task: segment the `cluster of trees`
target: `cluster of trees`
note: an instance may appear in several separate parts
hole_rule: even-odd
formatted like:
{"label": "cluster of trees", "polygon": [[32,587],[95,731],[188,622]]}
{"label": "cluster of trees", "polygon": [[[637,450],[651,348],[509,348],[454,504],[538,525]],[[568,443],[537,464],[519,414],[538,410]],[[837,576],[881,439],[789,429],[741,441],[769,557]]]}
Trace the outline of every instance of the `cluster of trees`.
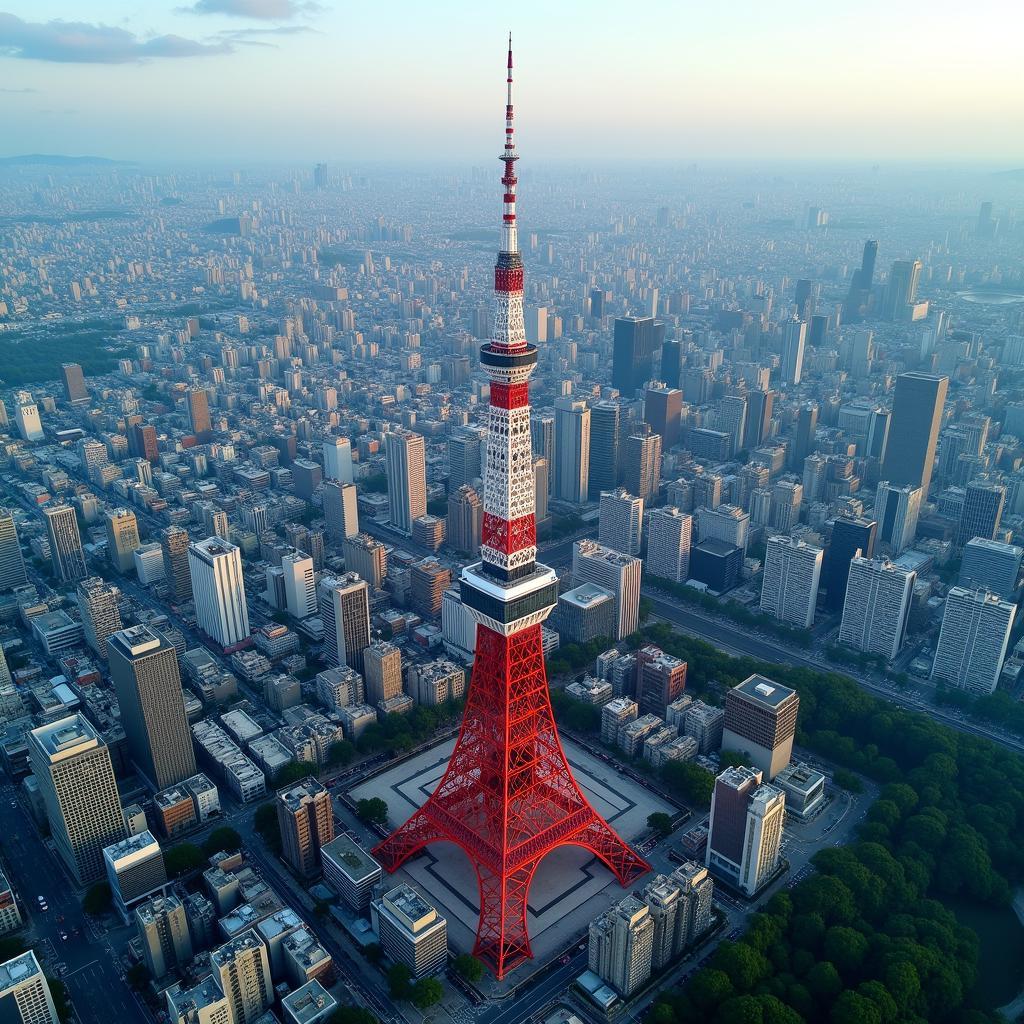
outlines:
{"label": "cluster of trees", "polygon": [[419,1010],[426,1010],[440,1001],[443,996],[443,989],[439,979],[428,977],[413,981],[411,971],[407,965],[399,963],[392,966],[387,973],[391,998],[412,1002]]}
{"label": "cluster of trees", "polygon": [[461,954],[454,960],[454,968],[461,977],[468,982],[474,983],[480,980],[484,973],[484,968],[480,961],[475,957],[470,954]]}
{"label": "cluster of trees", "polygon": [[357,742],[357,748],[360,753],[372,753],[385,750],[400,754],[431,738],[439,729],[459,721],[463,707],[463,700],[450,700],[441,705],[433,706],[418,705],[406,715],[386,715],[383,721],[369,725],[360,736]]}
{"label": "cluster of trees", "polygon": [[14,331],[5,332],[4,361],[0,375],[8,386],[19,386],[38,381],[60,379],[62,363],[75,362],[81,365],[86,376],[107,373],[115,366],[117,359],[130,352],[130,348],[110,338],[123,328],[116,323],[99,320],[87,322],[70,330],[62,329],[60,333],[49,333]]}
{"label": "cluster of trees", "polygon": [[378,797],[360,799],[357,804],[356,812],[360,820],[371,824],[386,825],[388,818],[388,807],[386,802]]}
{"label": "cluster of trees", "polygon": [[830,661],[863,669],[882,672],[886,670],[887,662],[884,656],[876,653],[859,651],[840,644],[827,645],[825,652]]}
{"label": "cluster of trees", "polygon": [[710,964],[693,975],[684,990],[663,995],[651,1014],[656,1024],[708,1019],[713,1024],[796,1024],[820,1020],[836,1024],[915,1024],[940,1021],[975,1024],[994,1019],[973,1003],[978,941],[939,901],[962,896],[976,902],[1004,904],[1024,877],[1024,760],[983,739],[954,731],[929,718],[882,702],[840,674],[782,667],[697,649],[694,641],[680,638],[693,651],[691,665],[724,681],[759,671],[799,690],[801,702],[797,742],[852,771],[874,779],[883,787],[853,845],[822,850],[813,859],[818,873],[786,893],[773,898],[738,943],[723,942]]}
{"label": "cluster of trees", "polygon": [[279,856],[283,847],[275,799],[267,800],[257,808],[254,814],[254,827],[272,853]]}
{"label": "cluster of trees", "polygon": [[592,665],[599,654],[609,649],[614,641],[609,637],[600,637],[583,644],[570,643],[561,645],[547,660],[547,672],[549,677],[567,674]]}
{"label": "cluster of trees", "polygon": [[965,711],[973,718],[990,722],[1024,735],[1024,703],[1015,700],[1008,692],[1000,690],[984,697],[976,697],[960,689],[950,688],[940,685],[936,691],[936,703],[955,707]]}
{"label": "cluster of trees", "polygon": [[311,776],[317,778],[320,770],[316,762],[298,761],[291,761],[279,768],[274,776],[274,785],[279,788],[286,787]]}
{"label": "cluster of trees", "polygon": [[213,830],[201,846],[204,856],[209,857],[221,852],[234,853],[242,848],[242,837],[236,830],[228,826],[222,826]]}
{"label": "cluster of trees", "polygon": [[164,850],[164,861],[168,877],[174,879],[190,873],[199,869],[206,863],[207,858],[202,848],[191,843],[180,843]]}
{"label": "cluster of trees", "polygon": [[589,734],[599,733],[601,726],[601,708],[576,698],[561,689],[551,689],[550,697],[557,722],[574,731]]}

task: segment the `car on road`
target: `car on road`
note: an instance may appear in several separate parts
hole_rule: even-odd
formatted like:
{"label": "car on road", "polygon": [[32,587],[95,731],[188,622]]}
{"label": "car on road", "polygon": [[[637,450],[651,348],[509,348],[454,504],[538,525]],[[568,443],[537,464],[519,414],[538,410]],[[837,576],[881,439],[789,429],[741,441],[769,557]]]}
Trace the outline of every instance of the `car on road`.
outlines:
{"label": "car on road", "polygon": [[41,911],[44,912],[48,912],[48,904],[44,902],[39,905]]}
{"label": "car on road", "polygon": [[41,895],[37,895],[37,902],[40,904],[46,902],[45,898]]}
{"label": "car on road", "polygon": [[67,941],[69,936],[68,935],[65,931],[61,930],[60,935],[62,941]]}

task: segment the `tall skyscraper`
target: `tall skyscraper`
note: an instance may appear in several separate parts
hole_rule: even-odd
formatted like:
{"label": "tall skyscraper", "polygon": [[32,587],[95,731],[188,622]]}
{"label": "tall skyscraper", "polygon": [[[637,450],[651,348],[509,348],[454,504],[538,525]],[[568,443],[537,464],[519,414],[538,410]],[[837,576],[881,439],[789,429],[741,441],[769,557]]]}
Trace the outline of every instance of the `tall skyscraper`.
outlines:
{"label": "tall skyscraper", "polygon": [[821,582],[826,589],[826,606],[833,611],[841,610],[845,599],[850,563],[855,555],[873,559],[877,526],[876,520],[863,517],[841,516],[835,520],[829,545],[825,551],[822,565]]}
{"label": "tall skyscraper", "polygon": [[747,448],[756,448],[769,438],[774,405],[774,391],[754,390],[747,393],[747,404],[748,408],[746,434],[744,443]]}
{"label": "tall skyscraper", "polygon": [[313,559],[304,552],[294,551],[282,558],[281,565],[283,575],[287,613],[300,621],[316,614],[318,606]]}
{"label": "tall skyscraper", "polygon": [[665,382],[669,388],[678,388],[680,384],[683,362],[682,343],[678,340],[668,340],[663,343],[661,358],[659,379]]}
{"label": "tall skyscraper", "polygon": [[75,582],[86,577],[88,572],[75,512],[73,507],[62,503],[57,503],[43,510],[46,519],[51,558],[54,575],[63,582]]}
{"label": "tall skyscraper", "polygon": [[591,922],[589,930],[588,955],[588,968],[609,984],[624,998],[629,998],[643,986],[651,975],[655,925],[648,905],[631,894],[605,914]]}
{"label": "tall skyscraper", "polygon": [[477,492],[468,485],[464,485],[448,497],[447,540],[453,550],[475,557],[479,552],[482,536],[483,505]]}
{"label": "tall skyscraper", "polygon": [[453,493],[460,487],[470,483],[482,476],[481,463],[481,452],[485,445],[485,441],[476,429],[463,428],[452,434],[448,441],[449,471],[449,493]]}
{"label": "tall skyscraper", "polygon": [[621,403],[617,400],[602,400],[592,404],[590,412],[590,440],[588,486],[588,496],[597,496],[603,491],[613,491],[618,484],[620,476]]}
{"label": "tall skyscraper", "polygon": [[120,573],[130,573],[134,567],[134,551],[141,545],[135,513],[125,507],[107,511],[105,519],[107,542],[107,556],[112,566]]}
{"label": "tall skyscraper", "polygon": [[[662,437],[664,447],[669,450],[679,442],[682,405],[682,391],[661,381],[652,381],[646,387],[644,393],[644,419],[650,426],[653,431]],[[741,439],[737,447],[743,443]]]}
{"label": "tall skyscraper", "polygon": [[135,765],[156,790],[162,790],[197,773],[191,734],[185,712],[175,648],[163,634],[146,626],[135,626],[110,636],[107,645],[111,676],[121,711],[121,721]]}
{"label": "tall skyscraper", "polygon": [[630,555],[640,555],[644,503],[642,499],[630,494],[623,487],[614,491],[601,493],[599,511],[599,539],[600,543],[617,551]]}
{"label": "tall skyscraper", "polygon": [[19,434],[25,442],[35,442],[44,440],[45,434],[41,424],[41,420],[37,403],[32,400],[29,394],[23,392],[17,397],[15,407],[15,420]]}
{"label": "tall skyscraper", "polygon": [[230,1015],[225,1024],[253,1024],[275,1000],[267,947],[253,928],[240,933],[210,953],[210,962],[214,978],[228,1003]]}
{"label": "tall skyscraper", "polygon": [[200,629],[227,651],[245,643],[250,635],[247,601],[244,586],[240,548],[215,536],[189,544],[189,560],[197,624]]}
{"label": "tall skyscraper", "polygon": [[357,494],[356,485],[328,479],[324,484],[322,492],[324,514],[327,534],[332,543],[338,544],[348,538],[356,536],[359,532]]}
{"label": "tall skyscraper", "polygon": [[192,960],[193,946],[185,908],[179,897],[172,893],[157,895],[136,907],[134,913],[134,920],[145,963],[153,979],[162,979],[177,967],[184,967]]}
{"label": "tall skyscraper", "polygon": [[[518,249],[515,207],[516,155],[513,138],[512,51],[509,46],[501,244],[495,269],[495,311],[493,339],[481,348],[480,361],[490,380],[482,558],[461,571],[460,598],[478,624],[474,671],[460,735],[444,776],[423,806],[374,851],[385,869],[393,871],[427,843],[458,837],[477,874],[481,907],[474,953],[500,978],[531,956],[527,919],[530,881],[541,859],[559,844],[582,841],[627,886],[647,868],[590,805],[575,782],[558,739],[545,676],[541,624],[557,602],[558,581],[554,570],[537,564],[533,469],[530,448],[529,378],[537,363],[537,348],[526,342],[523,326],[523,263]],[[378,909],[383,946],[385,913]]]}
{"label": "tall skyscraper", "polygon": [[1017,606],[1001,599],[996,594],[955,586],[948,591],[931,677],[979,696],[990,695],[997,688],[1008,646]]}
{"label": "tall skyscraper", "polygon": [[335,838],[334,821],[330,792],[314,778],[308,777],[277,792],[276,806],[285,860],[296,873],[307,880],[321,874],[320,849]]}
{"label": "tall skyscraper", "polygon": [[881,314],[886,320],[899,321],[910,318],[906,309],[917,301],[917,293],[922,267],[921,260],[914,260],[897,260],[893,262],[882,301]]}
{"label": "tall skyscraper", "polygon": [[823,555],[822,549],[785,536],[773,536],[768,539],[759,610],[784,622],[789,622],[806,629],[811,627],[814,620]]}
{"label": "tall skyscraper", "polygon": [[334,665],[348,665],[362,673],[364,665],[364,652],[370,641],[368,583],[352,571],[339,576],[322,577],[319,584],[318,600],[325,631],[324,650],[329,662]]}
{"label": "tall skyscraper", "polygon": [[1011,600],[1016,596],[1024,554],[1024,547],[978,538],[968,541],[964,548],[958,582],[962,588],[987,590],[1006,600]]}
{"label": "tall skyscraper", "polygon": [[927,500],[935,459],[937,440],[949,382],[947,377],[918,372],[907,372],[897,376],[889,436],[880,476],[896,486],[908,484],[921,487],[923,500]]}
{"label": "tall skyscraper", "polygon": [[921,488],[913,485],[897,486],[883,480],[877,485],[873,517],[878,524],[877,539],[880,543],[888,545],[893,555],[899,554],[912,544],[916,535],[919,515],[924,492]]}
{"label": "tall skyscraper", "polygon": [[790,451],[791,457],[791,466],[796,469],[803,467],[805,459],[814,451],[819,409],[817,403],[809,402],[801,405],[798,414],[795,433]]}
{"label": "tall skyscraper", "polygon": [[625,470],[625,485],[630,492],[646,501],[650,501],[657,496],[660,485],[662,446],[662,436],[652,432],[647,423],[639,425],[627,438],[624,448]]}
{"label": "tall skyscraper", "polygon": [[385,453],[391,523],[394,529],[406,535],[412,535],[412,522],[426,514],[425,446],[423,437],[409,430],[397,428],[385,434]]}
{"label": "tall skyscraper", "polygon": [[636,652],[636,683],[638,708],[641,715],[651,713],[664,718],[667,707],[681,696],[685,690],[687,663],[681,659],[666,653],[654,645],[645,645]]}
{"label": "tall skyscraper", "polygon": [[30,949],[0,965],[0,1018],[7,1024],[59,1024],[60,1019],[57,1013],[48,982],[38,961],[34,950]]}
{"label": "tall skyscraper", "polygon": [[129,427],[127,433],[129,454],[135,457],[144,459],[151,463],[156,462],[159,455],[158,440],[155,428],[151,425],[143,423],[137,423]]}
{"label": "tall skyscraper", "polygon": [[742,753],[747,763],[760,770],[769,781],[787,766],[791,759],[800,701],[796,691],[756,673],[728,690],[726,696],[722,748]]}
{"label": "tall skyscraper", "polygon": [[99,658],[107,660],[107,641],[110,636],[120,630],[122,626],[118,603],[119,591],[99,577],[89,577],[79,583],[76,596],[82,620],[86,641]]}
{"label": "tall skyscraper", "polygon": [[887,560],[856,557],[851,562],[839,636],[839,641],[864,652],[881,654],[887,661],[893,660],[901,649],[905,636],[916,572],[902,568]]}
{"label": "tall skyscraper", "polygon": [[655,357],[659,355],[665,334],[665,324],[650,317],[628,317],[616,318],[614,323],[613,344],[612,386],[631,399],[654,375]]}
{"label": "tall skyscraper", "polygon": [[84,716],[77,714],[33,730],[28,735],[29,758],[44,804],[52,838],[68,870],[79,885],[85,886],[105,875],[103,849],[125,837],[127,832],[108,748],[94,727]]}
{"label": "tall skyscraper", "polygon": [[165,576],[169,589],[171,601],[181,603],[192,599],[192,584],[189,551],[190,538],[187,531],[177,526],[169,526],[160,533],[160,542],[163,553]]}
{"label": "tall skyscraper", "polygon": [[554,496],[564,501],[576,504],[585,504],[589,496],[589,465],[591,446],[591,411],[585,401],[566,397],[555,401],[555,477]]}
{"label": "tall skyscraper", "polygon": [[0,591],[9,591],[27,582],[27,574],[16,525],[10,510],[0,507]]}
{"label": "tall skyscraper", "polygon": [[712,797],[706,863],[712,873],[727,880],[747,896],[752,896],[770,880],[779,865],[785,812],[785,795],[780,789],[762,782],[763,774],[759,768],[743,767],[729,767],[717,777]]}
{"label": "tall skyscraper", "polygon": [[374,706],[400,695],[403,691],[401,650],[393,644],[385,641],[378,641],[369,645],[364,652],[364,667],[367,700]]}
{"label": "tall skyscraper", "polygon": [[64,388],[67,401],[72,404],[88,402],[90,395],[85,380],[81,365],[74,363],[64,363],[61,369]]}
{"label": "tall skyscraper", "polygon": [[388,569],[387,549],[385,545],[366,534],[361,533],[344,541],[343,548],[346,568],[366,581],[372,589],[378,590],[382,588]]}
{"label": "tall skyscraper", "polygon": [[323,468],[325,479],[345,484],[354,484],[351,443],[348,437],[330,436],[323,441],[322,448],[324,464]]}
{"label": "tall skyscraper", "polygon": [[616,630],[613,639],[620,640],[636,631],[639,625],[639,606],[642,564],[640,559],[615,551],[591,540],[577,541],[573,551],[573,581],[576,588],[583,583],[591,583],[612,593],[615,599]]}
{"label": "tall skyscraper", "polygon": [[853,273],[849,291],[843,307],[843,323],[851,323],[861,318],[870,306],[873,284],[873,278],[878,246],[877,241],[867,240],[864,245],[861,267]]}
{"label": "tall skyscraper", "polygon": [[977,479],[967,484],[963,508],[957,531],[957,544],[961,547],[974,538],[993,540],[999,528],[1006,498],[1006,487],[984,479]]}
{"label": "tall skyscraper", "polygon": [[667,506],[650,511],[648,518],[648,538],[647,567],[650,574],[676,582],[684,582],[688,578],[689,558],[692,534],[692,518],[675,507]]}
{"label": "tall skyscraper", "polygon": [[795,317],[782,324],[782,349],[780,370],[781,378],[786,384],[795,385],[800,384],[802,376],[807,324]]}
{"label": "tall skyscraper", "polygon": [[202,389],[194,389],[186,392],[186,407],[190,430],[200,442],[208,441],[212,433],[212,425],[207,392]]}

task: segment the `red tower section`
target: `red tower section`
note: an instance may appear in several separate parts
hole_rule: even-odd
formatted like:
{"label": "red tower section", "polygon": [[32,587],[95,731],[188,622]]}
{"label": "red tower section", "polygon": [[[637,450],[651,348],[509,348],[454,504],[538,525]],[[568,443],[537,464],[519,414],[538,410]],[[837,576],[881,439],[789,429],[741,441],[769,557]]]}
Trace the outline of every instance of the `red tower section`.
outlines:
{"label": "red tower section", "polygon": [[478,879],[480,916],[474,953],[488,964],[499,979],[531,956],[527,922],[528,887],[541,860],[552,850],[568,844],[584,847],[604,862],[624,887],[649,869],[587,801],[575,781],[558,737],[548,691],[540,627],[558,599],[558,580],[554,571],[537,563],[533,473],[530,447],[528,381],[537,361],[536,347],[526,344],[522,304],[523,271],[517,243],[512,96],[512,52],[509,44],[503,186],[502,247],[495,270],[495,318],[491,341],[481,350],[481,363],[491,380],[481,562],[465,567],[460,580],[461,598],[478,623],[476,651],[464,720],[447,770],[428,801],[373,852],[390,872],[431,842],[448,841],[458,844],[472,862]]}

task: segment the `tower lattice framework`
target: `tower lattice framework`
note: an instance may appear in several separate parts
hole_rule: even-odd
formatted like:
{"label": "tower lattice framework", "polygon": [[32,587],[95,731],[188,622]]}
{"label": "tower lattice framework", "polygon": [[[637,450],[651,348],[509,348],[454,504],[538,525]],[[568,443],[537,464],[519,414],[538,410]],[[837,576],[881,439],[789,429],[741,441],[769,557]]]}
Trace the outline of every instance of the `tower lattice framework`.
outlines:
{"label": "tower lattice framework", "polygon": [[523,267],[517,244],[511,45],[509,41],[503,186],[502,245],[494,271],[495,311],[492,339],[481,348],[481,364],[491,378],[481,562],[465,567],[460,578],[461,599],[478,623],[476,650],[466,710],[456,746],[439,785],[423,806],[373,851],[389,872],[434,841],[455,842],[469,857],[478,878],[480,914],[474,953],[489,965],[499,979],[531,956],[527,919],[529,886],[542,859],[558,846],[577,845],[587,849],[605,863],[624,887],[649,869],[587,801],[574,779],[560,742],[549,697],[542,648],[541,625],[558,600],[558,581],[553,569],[536,563],[536,533],[528,383],[537,361],[536,347],[526,343],[523,310]]}

